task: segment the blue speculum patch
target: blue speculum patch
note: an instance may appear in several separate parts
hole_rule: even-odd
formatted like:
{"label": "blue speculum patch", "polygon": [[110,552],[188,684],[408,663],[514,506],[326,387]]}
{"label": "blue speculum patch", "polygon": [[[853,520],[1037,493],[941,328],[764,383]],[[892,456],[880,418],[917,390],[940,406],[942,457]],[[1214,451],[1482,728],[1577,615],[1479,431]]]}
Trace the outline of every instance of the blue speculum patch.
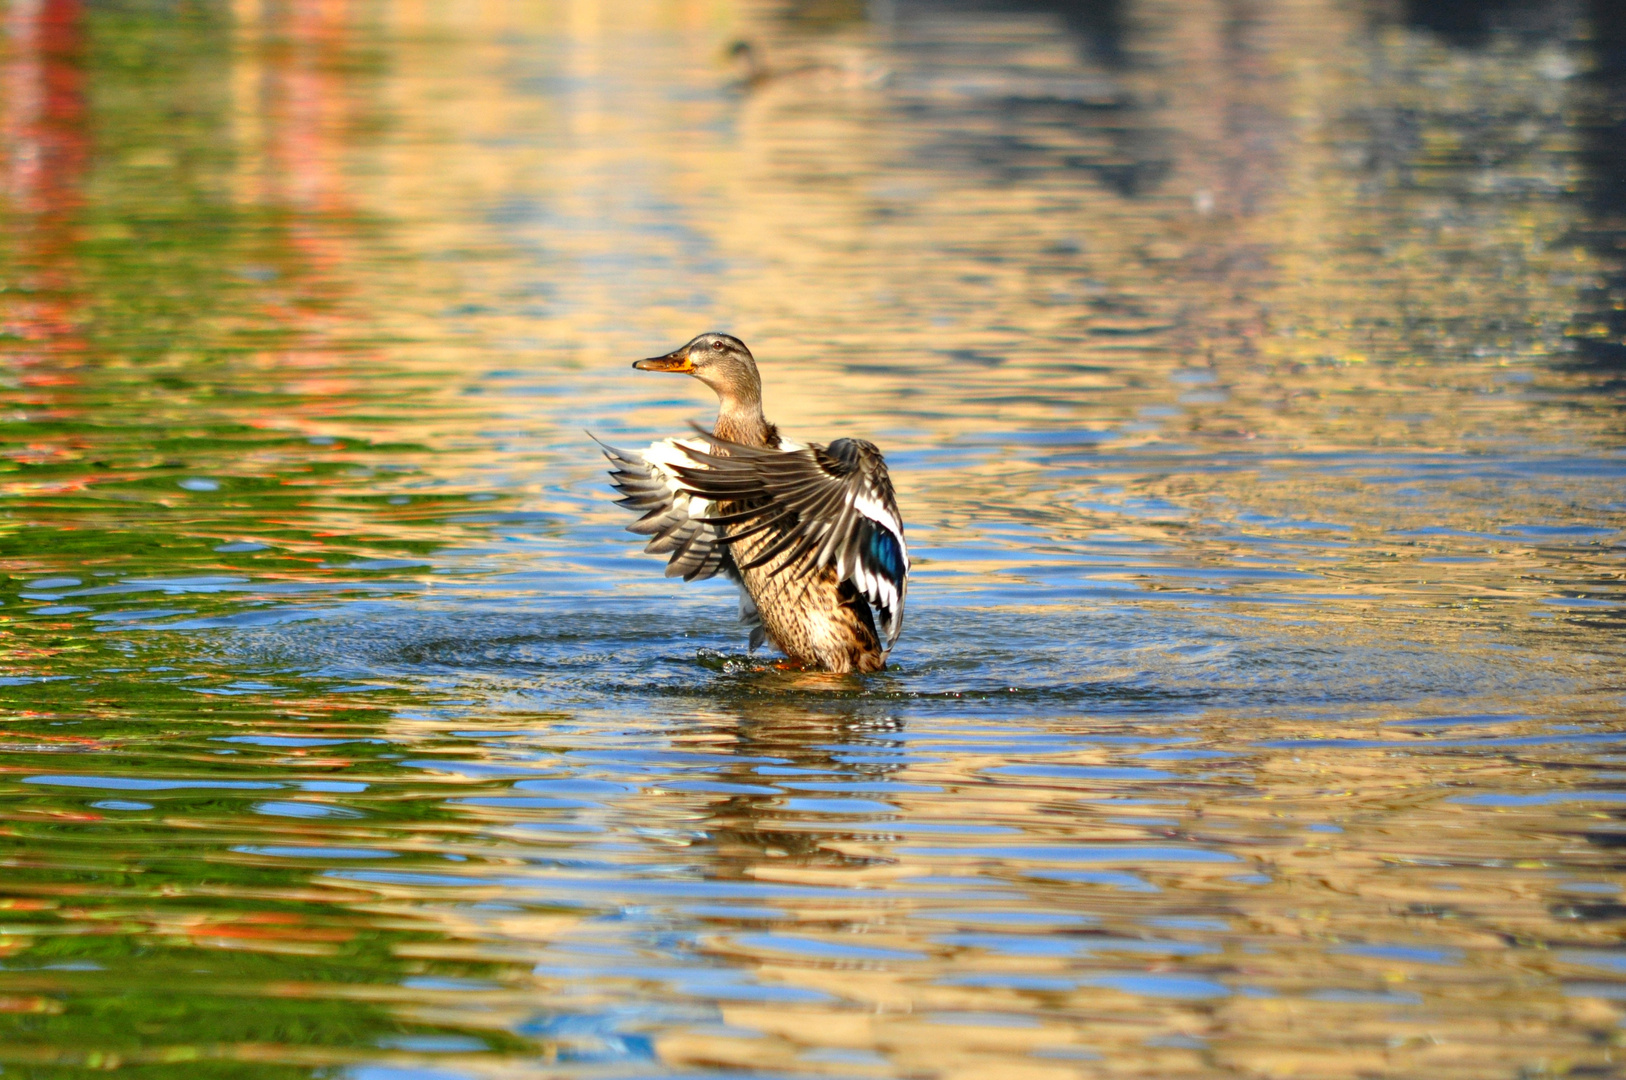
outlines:
{"label": "blue speculum patch", "polygon": [[886,529],[872,526],[866,546],[869,559],[877,566],[887,578],[895,583],[901,579],[903,572],[903,562],[901,549],[895,537]]}

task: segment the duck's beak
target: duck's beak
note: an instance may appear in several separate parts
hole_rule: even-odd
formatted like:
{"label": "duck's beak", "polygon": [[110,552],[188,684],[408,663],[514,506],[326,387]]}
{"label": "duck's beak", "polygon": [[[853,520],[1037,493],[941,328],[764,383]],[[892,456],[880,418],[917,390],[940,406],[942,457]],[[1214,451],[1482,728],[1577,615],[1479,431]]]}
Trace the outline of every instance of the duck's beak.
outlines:
{"label": "duck's beak", "polygon": [[688,346],[684,346],[666,355],[637,361],[632,365],[636,369],[650,371],[692,373],[694,368],[689,355]]}

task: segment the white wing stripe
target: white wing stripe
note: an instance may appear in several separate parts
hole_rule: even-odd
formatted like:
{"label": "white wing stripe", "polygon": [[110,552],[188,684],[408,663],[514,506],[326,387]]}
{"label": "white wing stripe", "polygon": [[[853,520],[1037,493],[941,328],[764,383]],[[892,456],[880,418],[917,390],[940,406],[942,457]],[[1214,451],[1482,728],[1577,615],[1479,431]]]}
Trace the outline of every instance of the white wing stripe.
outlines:
{"label": "white wing stripe", "polygon": [[[850,505],[860,513],[889,530],[903,547],[902,526],[889,510],[877,500],[867,495],[855,495],[850,501]],[[907,554],[905,548],[905,559],[907,563]]]}

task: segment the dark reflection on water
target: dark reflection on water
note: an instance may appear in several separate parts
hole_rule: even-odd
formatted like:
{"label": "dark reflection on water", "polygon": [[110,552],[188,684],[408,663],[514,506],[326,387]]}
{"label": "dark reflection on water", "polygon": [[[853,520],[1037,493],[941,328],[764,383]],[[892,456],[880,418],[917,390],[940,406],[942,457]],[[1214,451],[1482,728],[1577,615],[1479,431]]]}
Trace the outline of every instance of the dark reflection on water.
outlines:
{"label": "dark reflection on water", "polygon": [[1618,393],[1622,385],[1621,369],[1626,369],[1626,129],[1626,20],[1616,6],[1601,0],[1590,6],[1593,63],[1589,78],[1591,95],[1582,110],[1583,158],[1587,168],[1587,196],[1592,214],[1577,228],[1585,242],[1606,268],[1598,284],[1585,294],[1577,322],[1586,324],[1577,335],[1578,361],[1611,374],[1605,388]]}
{"label": "dark reflection on water", "polygon": [[[1620,435],[1622,26],[1610,4],[1024,2],[549,5],[11,3],[4,10],[0,272],[1,593],[0,1060],[9,1075],[453,1077],[699,1075],[1612,1076],[1626,991],[1620,654],[1626,454]],[[763,359],[771,413],[794,435],[868,434],[893,461],[918,563],[906,633],[890,671],[866,679],[782,671],[746,654],[727,590],[676,586],[633,549],[582,427],[634,445],[705,413],[697,387],[630,374],[625,361],[715,324],[741,332]]]}

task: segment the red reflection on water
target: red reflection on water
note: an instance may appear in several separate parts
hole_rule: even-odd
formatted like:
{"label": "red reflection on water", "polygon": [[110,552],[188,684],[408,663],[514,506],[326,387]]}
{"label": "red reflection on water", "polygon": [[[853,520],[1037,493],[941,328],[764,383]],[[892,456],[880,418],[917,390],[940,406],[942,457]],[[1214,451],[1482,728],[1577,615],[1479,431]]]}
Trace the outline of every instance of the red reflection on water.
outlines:
{"label": "red reflection on water", "polygon": [[4,192],[10,210],[11,234],[22,294],[5,311],[5,330],[23,341],[22,347],[9,351],[9,359],[24,387],[46,387],[76,383],[71,370],[85,344],[74,316],[80,300],[76,256],[76,219],[83,203],[82,184],[90,154],[83,72],[84,35],[81,0],[16,0],[5,17],[8,46],[0,79],[6,89],[0,105]]}
{"label": "red reflection on water", "polygon": [[[253,83],[261,145],[255,148],[263,166],[249,188],[251,198],[264,206],[286,209],[280,237],[286,245],[281,267],[283,287],[261,310],[285,330],[305,331],[310,345],[322,342],[350,316],[339,306],[359,256],[350,231],[357,213],[345,168],[355,121],[352,86],[343,59],[354,35],[352,6],[339,0],[298,0],[290,4],[261,7],[241,28],[258,46]],[[301,427],[320,428],[318,420],[354,404],[357,387],[350,360],[340,362],[329,348],[315,347],[279,349],[274,358],[283,390],[307,399]],[[290,417],[281,411],[262,420],[265,427],[286,428]],[[286,48],[264,49],[264,42],[285,42]]]}

